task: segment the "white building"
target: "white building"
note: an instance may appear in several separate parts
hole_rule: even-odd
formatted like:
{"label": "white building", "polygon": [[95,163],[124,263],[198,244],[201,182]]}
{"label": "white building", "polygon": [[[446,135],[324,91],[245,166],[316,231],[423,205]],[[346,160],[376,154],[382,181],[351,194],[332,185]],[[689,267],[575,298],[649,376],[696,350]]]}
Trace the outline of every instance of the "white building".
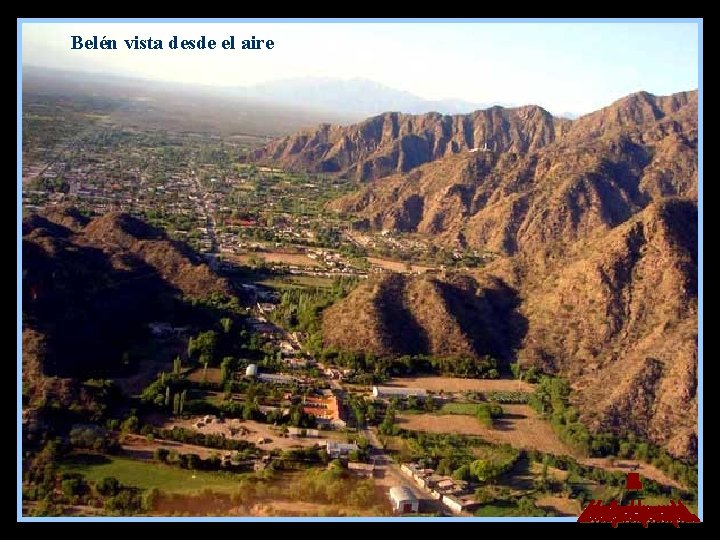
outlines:
{"label": "white building", "polygon": [[428,397],[426,389],[416,388],[391,387],[381,386],[373,386],[372,394],[375,398],[382,399],[389,399],[394,397],[399,398],[407,398],[412,396],[422,398]]}
{"label": "white building", "polygon": [[335,441],[326,441],[326,450],[329,457],[333,459],[342,457],[348,455],[350,451],[355,451],[359,449],[358,445],[355,443],[342,443]]}
{"label": "white building", "polygon": [[442,498],[442,503],[449,508],[452,512],[457,513],[461,513],[463,509],[463,505],[461,501],[455,497],[448,495],[444,495]]}
{"label": "white building", "polygon": [[287,384],[293,382],[293,377],[289,375],[279,374],[272,374],[262,373],[257,375],[257,378],[262,381],[265,382],[277,384]]}
{"label": "white building", "polygon": [[400,513],[418,512],[419,506],[418,500],[410,489],[404,486],[394,486],[389,490],[389,495],[394,511]]}

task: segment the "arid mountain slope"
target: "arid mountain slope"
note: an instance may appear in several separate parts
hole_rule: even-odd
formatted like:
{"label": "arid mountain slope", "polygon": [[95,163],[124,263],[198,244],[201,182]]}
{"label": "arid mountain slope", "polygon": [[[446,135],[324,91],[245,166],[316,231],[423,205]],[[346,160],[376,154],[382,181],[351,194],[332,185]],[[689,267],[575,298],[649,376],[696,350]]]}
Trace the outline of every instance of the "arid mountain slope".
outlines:
{"label": "arid mountain slope", "polygon": [[666,447],[675,455],[695,455],[697,440],[697,207],[689,200],[668,200],[652,205],[606,235],[581,244],[549,273],[525,280],[521,312],[528,319],[528,330],[518,355],[522,363],[540,365],[549,371],[565,374],[579,391],[574,394],[582,415],[589,425],[598,428],[631,429]]}
{"label": "arid mountain slope", "polygon": [[287,168],[297,168],[319,172],[348,173],[360,180],[380,178],[396,172],[406,172],[422,164],[475,148],[482,148],[486,144],[495,151],[523,153],[536,150],[548,145],[569,128],[571,121],[552,117],[548,112],[536,105],[516,108],[494,107],[465,115],[444,116],[438,113],[429,113],[417,116],[398,113],[387,113],[370,118],[361,123],[345,127],[325,124],[316,129],[303,130],[292,135],[273,141],[255,154],[254,159],[282,165]]}
{"label": "arid mountain slope", "polygon": [[[329,203],[329,208],[363,219],[368,228],[418,232],[444,245],[474,248],[501,256],[473,276],[482,280],[494,278],[518,292],[514,323],[506,325],[500,333],[512,328],[519,342],[505,341],[522,363],[567,376],[577,391],[572,395],[584,421],[595,430],[632,431],[661,445],[677,457],[697,456],[697,251],[698,143],[697,92],[685,92],[666,97],[637,93],[569,124],[552,142],[519,152],[463,152],[373,181],[358,192]],[[496,332],[478,306],[462,313],[435,299],[442,279],[404,278],[393,297],[402,299],[403,317],[392,316],[385,324],[378,313],[376,327],[355,324],[364,311],[373,317],[382,288],[348,297],[329,312],[333,322],[324,329],[327,343],[358,349],[371,346],[380,334],[378,354],[403,354],[418,346],[434,354],[449,354],[450,349],[481,355],[491,349],[477,344]],[[429,309],[409,298],[409,290],[421,290]],[[432,340],[433,333],[447,336],[443,347]],[[465,298],[482,296],[475,292]]]}
{"label": "arid mountain slope", "polygon": [[697,454],[697,207],[691,200],[672,199],[653,204],[607,234],[595,234],[591,239],[578,241],[560,261],[549,261],[545,272],[537,273],[530,259],[516,257],[510,260],[511,274],[521,285],[519,295],[488,268],[476,277],[453,274],[446,278],[392,274],[380,275],[359,286],[349,296],[325,311],[323,330],[325,344],[342,350],[367,351],[383,357],[422,353],[438,356],[478,358],[486,353],[504,360],[517,356],[524,367],[535,365],[568,378],[577,390],[573,398],[585,422],[595,430],[623,433],[629,429],[663,446],[676,456],[690,457]]}
{"label": "arid mountain slope", "polygon": [[631,96],[606,109],[575,121],[565,136],[545,147],[525,153],[467,152],[424,165],[407,174],[398,174],[372,182],[360,191],[330,203],[329,208],[365,218],[370,228],[420,232],[436,236],[442,243],[508,254],[558,250],[598,230],[607,231],[624,222],[651,202],[669,196],[697,198],[697,93],[684,93],[670,98],[656,98],[660,106],[651,109],[645,94]]}
{"label": "arid mountain slope", "polygon": [[[533,105],[514,108],[494,107],[464,115],[450,116],[432,112],[422,115],[411,115],[389,112],[350,126],[322,124],[316,128],[308,128],[272,141],[253,155],[254,160],[289,168],[331,173],[347,173],[360,180],[370,180],[408,171],[423,164],[455,154],[488,147],[492,152],[524,154],[534,152],[555,142],[571,145],[634,130],[638,127],[656,123],[662,126],[656,135],[661,137],[678,130],[677,122],[697,117],[697,91],[691,91],[665,96],[654,96],[646,92],[639,92],[619,100],[607,107],[573,121],[554,117],[540,107]],[[667,121],[667,117],[674,117],[675,121]]]}
{"label": "arid mountain slope", "polygon": [[518,303],[515,292],[498,279],[488,278],[482,283],[468,276],[455,275],[444,279],[426,276],[406,276],[398,274],[378,275],[362,284],[345,299],[325,310],[323,320],[323,332],[325,343],[343,350],[374,353],[378,356],[393,356],[405,354],[431,354],[438,357],[473,358],[488,354],[501,360],[508,360],[521,338],[524,327],[522,319],[515,311]]}

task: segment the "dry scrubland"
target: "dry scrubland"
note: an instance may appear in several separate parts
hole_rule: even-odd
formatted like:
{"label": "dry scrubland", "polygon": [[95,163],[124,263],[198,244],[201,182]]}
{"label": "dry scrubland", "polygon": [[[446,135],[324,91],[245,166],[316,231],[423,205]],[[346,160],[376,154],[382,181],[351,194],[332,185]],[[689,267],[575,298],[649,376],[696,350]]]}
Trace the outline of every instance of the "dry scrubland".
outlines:
{"label": "dry scrubland", "polygon": [[504,416],[495,421],[495,427],[491,428],[484,426],[475,416],[459,415],[412,414],[397,413],[397,425],[404,429],[437,433],[454,433],[466,435],[477,435],[490,442],[499,444],[507,443],[516,448],[523,448],[534,449],[553,454],[572,454],[571,449],[562,443],[547,422],[539,418],[535,412],[527,405],[503,405]]}
{"label": "dry scrubland", "polygon": [[422,388],[436,393],[440,391],[457,393],[467,391],[483,392],[504,391],[518,391],[530,393],[534,391],[535,385],[530,384],[523,381],[508,379],[466,379],[446,377],[403,377],[389,380],[387,384],[391,386]]}
{"label": "dry scrubland", "polygon": [[229,257],[230,259],[247,264],[250,260],[253,257],[265,260],[265,262],[270,263],[304,266],[319,267],[320,265],[317,261],[308,257],[304,254],[298,253],[268,252],[259,252],[253,253]]}

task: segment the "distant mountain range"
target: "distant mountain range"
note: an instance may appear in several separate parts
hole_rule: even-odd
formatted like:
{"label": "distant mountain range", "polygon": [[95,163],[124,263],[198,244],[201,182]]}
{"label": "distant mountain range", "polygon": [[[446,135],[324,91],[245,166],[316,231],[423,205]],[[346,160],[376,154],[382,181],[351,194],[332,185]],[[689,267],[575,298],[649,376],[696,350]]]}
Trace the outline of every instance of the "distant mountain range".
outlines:
{"label": "distant mountain range", "polygon": [[512,104],[498,102],[488,103],[471,102],[457,99],[427,100],[411,93],[386,86],[374,81],[357,78],[353,79],[319,78],[293,78],[271,81],[247,87],[236,87],[228,91],[247,97],[262,99],[288,105],[322,109],[360,115],[364,117],[389,111],[413,114],[421,114],[429,112],[439,112],[445,114],[456,114],[467,113],[497,105],[508,106]]}
{"label": "distant mountain range", "polygon": [[[79,72],[32,66],[23,66],[23,91],[31,90],[52,93],[81,91],[116,97],[150,96],[159,97],[161,102],[184,97],[195,99],[221,99],[223,105],[237,108],[245,124],[251,124],[249,131],[256,131],[254,113],[257,108],[258,116],[267,120],[257,122],[266,125],[268,116],[273,117],[269,131],[271,135],[279,135],[278,131],[292,131],[303,125],[311,125],[321,122],[345,123],[356,122],[367,117],[387,112],[397,112],[407,114],[422,114],[433,112],[449,115],[465,114],[497,106],[514,108],[515,104],[500,101],[492,102],[473,102],[457,99],[428,100],[406,91],[395,89],[374,81],[359,78],[345,79],[322,77],[286,78],[252,85],[228,87],[161,81],[108,73]],[[571,112],[555,114],[560,118],[575,119],[578,115]],[[275,121],[279,115],[286,121]],[[231,111],[227,109],[226,114],[231,117]]]}

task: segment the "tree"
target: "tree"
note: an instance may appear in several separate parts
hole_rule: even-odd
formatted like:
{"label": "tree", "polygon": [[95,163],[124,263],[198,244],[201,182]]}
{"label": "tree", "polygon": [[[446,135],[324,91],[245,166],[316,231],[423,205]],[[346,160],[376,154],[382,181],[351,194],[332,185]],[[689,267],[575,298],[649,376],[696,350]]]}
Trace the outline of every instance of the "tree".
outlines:
{"label": "tree", "polygon": [[[181,374],[182,365],[181,361],[180,356],[176,356],[176,357],[173,362],[173,373],[177,375]],[[192,337],[189,342],[192,343]]]}
{"label": "tree", "polygon": [[493,468],[490,463],[485,460],[478,459],[472,462],[469,467],[470,473],[473,476],[477,478],[479,482],[483,483],[492,477]]}
{"label": "tree", "polygon": [[68,478],[63,480],[61,486],[64,495],[69,498],[82,494],[86,489],[86,485],[82,478]]}
{"label": "tree", "polygon": [[199,334],[195,338],[191,338],[188,343],[188,356],[192,358],[199,358],[201,362],[207,361],[211,361],[214,357],[216,351],[217,339],[217,332],[210,330]]}
{"label": "tree", "polygon": [[532,498],[526,496],[519,498],[518,505],[518,510],[521,516],[529,516],[544,515],[544,512],[543,512],[537,508]]}
{"label": "tree", "polygon": [[526,382],[531,383],[536,383],[538,380],[538,375],[537,370],[535,367],[531,367],[526,371],[525,376],[525,378]]}
{"label": "tree", "polygon": [[229,318],[225,317],[220,319],[220,324],[225,334],[229,334],[232,327],[233,321]]}
{"label": "tree", "polygon": [[472,479],[472,475],[470,471],[470,467],[467,465],[463,465],[451,473],[453,478],[459,480],[469,481]]}
{"label": "tree", "polygon": [[143,495],[142,502],[142,508],[146,511],[152,511],[161,497],[161,493],[156,487],[150,490],[146,490]]}
{"label": "tree", "polygon": [[194,470],[198,469],[201,460],[197,454],[188,454],[187,457],[187,468],[193,470]]}
{"label": "tree", "polygon": [[121,426],[121,431],[124,433],[133,433],[137,431],[139,425],[139,421],[136,415],[132,414],[126,418],[123,422]]}
{"label": "tree", "polygon": [[370,403],[367,408],[367,416],[369,420],[370,423],[374,423],[376,413],[374,405]]}
{"label": "tree", "polygon": [[383,434],[390,435],[394,433],[395,429],[394,425],[395,419],[394,407],[391,405],[387,408],[385,417],[383,421],[378,428],[378,431]]}
{"label": "tree", "polygon": [[154,451],[154,459],[162,463],[168,462],[167,461],[169,455],[169,451],[167,449],[163,448],[156,448]]}
{"label": "tree", "polygon": [[232,357],[225,357],[222,361],[220,366],[221,372],[221,377],[223,384],[230,379],[233,373],[235,365],[235,359]]}
{"label": "tree", "polygon": [[119,493],[121,487],[120,483],[116,478],[112,477],[106,477],[99,481],[96,485],[96,490],[100,495],[105,496],[113,496]]}
{"label": "tree", "polygon": [[477,417],[480,422],[484,425],[488,427],[493,427],[493,421],[491,413],[489,407],[485,406],[485,404],[483,404],[477,408]]}
{"label": "tree", "polygon": [[184,389],[180,395],[179,406],[179,412],[178,414],[182,415],[186,399],[187,391],[187,389]]}

